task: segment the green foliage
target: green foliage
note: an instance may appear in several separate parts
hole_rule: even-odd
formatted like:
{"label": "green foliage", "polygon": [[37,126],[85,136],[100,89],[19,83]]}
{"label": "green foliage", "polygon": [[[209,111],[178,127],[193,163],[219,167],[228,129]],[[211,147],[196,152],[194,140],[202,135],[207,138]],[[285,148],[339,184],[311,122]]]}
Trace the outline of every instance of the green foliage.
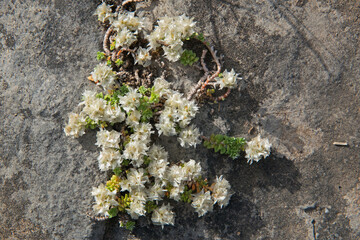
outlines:
{"label": "green foliage", "polygon": [[106,122],[104,121],[100,121],[100,120],[97,122],[89,117],[86,117],[86,123],[85,128],[88,129],[92,129],[92,130],[99,127],[103,128],[108,126]]}
{"label": "green foliage", "polygon": [[121,59],[117,59],[115,62],[115,64],[118,68],[119,67],[124,63]]}
{"label": "green foliage", "polygon": [[244,150],[246,144],[246,140],[244,138],[240,138],[230,137],[224,135],[220,135],[220,134],[216,135],[212,134],[209,139],[205,140],[203,144],[209,149],[214,149],[215,152],[220,152],[220,154],[224,154],[228,155],[232,158],[234,159],[238,157],[239,157],[241,151],[245,151]]}
{"label": "green foliage", "polygon": [[118,168],[113,169],[113,172],[116,176],[120,176],[123,171],[120,167],[116,167]]}
{"label": "green foliage", "polygon": [[135,227],[135,222],[133,221],[127,221],[125,225],[125,228],[128,230],[132,231]]}
{"label": "green foliage", "polygon": [[123,85],[119,88],[120,89],[114,92],[119,92],[118,95],[123,96],[125,96],[129,91],[128,87],[126,86],[128,85]]}
{"label": "green foliage", "polygon": [[131,203],[130,195],[129,194],[125,194],[121,196],[118,199],[118,203],[119,203],[118,207],[118,211],[123,212],[125,212],[126,208],[129,208]]}
{"label": "green foliage", "polygon": [[150,120],[153,116],[152,104],[157,103],[158,103],[160,98],[159,95],[154,92],[154,87],[150,88],[145,88],[144,86],[140,86],[139,88],[139,92],[143,95],[140,99],[140,104],[137,110],[140,111],[141,115],[141,122],[149,122]]}
{"label": "green foliage", "polygon": [[[202,42],[205,42],[205,39],[203,34],[201,33],[196,33],[192,34],[190,38],[194,38],[197,39]],[[188,38],[187,40],[189,40]]]}
{"label": "green foliage", "polygon": [[150,164],[151,160],[148,156],[144,156],[144,160],[143,164],[147,166]]}
{"label": "green foliage", "polygon": [[118,190],[120,187],[120,183],[121,179],[115,174],[115,176],[114,174],[108,182],[107,180],[106,187],[109,191],[111,191]]}
{"label": "green foliage", "polygon": [[185,185],[183,193],[181,194],[180,199],[181,201],[187,203],[191,203],[191,198],[192,190],[188,188],[190,187],[186,186]]}
{"label": "green foliage", "polygon": [[203,188],[208,186],[208,182],[207,180],[202,178],[202,176],[200,176],[195,179],[195,180],[198,185],[199,189],[203,189]]}
{"label": "green foliage", "polygon": [[184,50],[180,58],[180,62],[184,65],[186,66],[188,65],[192,66],[193,64],[199,60],[199,59],[196,55],[192,50]]}
{"label": "green foliage", "polygon": [[115,49],[116,41],[113,41],[110,45],[110,50],[114,50]]}
{"label": "green foliage", "polygon": [[111,60],[107,60],[107,62],[106,62],[108,66],[111,66],[112,65],[112,61]]}
{"label": "green foliage", "polygon": [[103,52],[99,52],[98,50],[97,54],[96,59],[97,57],[97,60],[101,61],[106,59],[105,53]]}
{"label": "green foliage", "polygon": [[110,208],[112,209],[108,210],[109,218],[113,218],[113,217],[117,216],[118,212],[119,212],[118,208]]}
{"label": "green foliage", "polygon": [[157,207],[158,207],[154,201],[147,201],[145,205],[145,209],[148,214],[152,213]]}
{"label": "green foliage", "polygon": [[126,167],[129,166],[131,160],[125,159],[124,159],[122,163],[121,164],[121,165]]}

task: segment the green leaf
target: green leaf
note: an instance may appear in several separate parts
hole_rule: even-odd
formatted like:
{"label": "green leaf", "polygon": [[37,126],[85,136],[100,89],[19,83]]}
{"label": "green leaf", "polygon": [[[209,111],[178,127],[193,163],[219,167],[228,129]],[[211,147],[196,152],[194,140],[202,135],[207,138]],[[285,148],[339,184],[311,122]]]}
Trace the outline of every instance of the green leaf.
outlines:
{"label": "green leaf", "polygon": [[120,67],[124,62],[122,60],[118,59],[115,61],[115,65],[118,67]]}
{"label": "green leaf", "polygon": [[184,65],[186,66],[188,65],[192,66],[193,64],[199,60],[199,59],[196,55],[192,50],[186,50],[188,49],[184,50],[180,58],[180,62]]}
{"label": "green leaf", "polygon": [[135,227],[135,222],[133,221],[127,221],[125,227],[127,230],[133,231],[133,230]]}
{"label": "green leaf", "polygon": [[98,59],[96,60],[102,61],[100,60],[105,60],[106,57],[104,52],[99,52],[98,50],[97,54],[96,58]]}
{"label": "green leaf", "polygon": [[110,208],[112,209],[108,210],[109,218],[113,218],[113,217],[117,216],[118,212],[119,212],[118,208]]}
{"label": "green leaf", "polygon": [[113,169],[113,171],[116,176],[120,176],[123,171],[120,167],[116,167],[118,168]]}

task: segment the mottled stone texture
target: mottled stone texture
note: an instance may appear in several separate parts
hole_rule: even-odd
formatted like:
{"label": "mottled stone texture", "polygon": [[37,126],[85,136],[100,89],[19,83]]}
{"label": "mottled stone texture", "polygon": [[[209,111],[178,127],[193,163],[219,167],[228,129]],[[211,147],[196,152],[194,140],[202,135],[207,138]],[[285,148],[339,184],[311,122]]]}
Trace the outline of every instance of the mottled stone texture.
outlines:
{"label": "mottled stone texture", "polygon": [[[91,188],[107,178],[97,169],[94,131],[77,140],[66,138],[62,130],[68,113],[77,106],[83,89],[95,89],[86,79],[96,64],[95,55],[101,48],[103,33],[93,14],[98,2],[87,0],[2,0],[0,6],[0,239],[256,239],[360,239],[359,125],[360,55],[359,51],[360,7],[359,1],[311,0],[265,1],[243,0],[155,0],[150,3],[137,5],[139,13],[155,19],[160,16],[184,14],[196,18],[198,28],[223,56],[225,69],[233,68],[244,77],[237,91],[232,92],[229,98],[218,104],[203,106],[196,122],[204,134],[225,133],[230,135],[252,137],[259,132],[273,143],[273,155],[267,159],[249,166],[244,159],[232,160],[201,148],[189,151],[179,148],[175,139],[162,139],[174,160],[194,158],[200,161],[210,179],[217,175],[224,175],[232,185],[234,193],[229,206],[198,218],[189,205],[176,204],[176,226],[162,228],[149,225],[148,219],[142,219],[132,234],[118,228],[116,220],[94,223],[85,214],[93,200],[90,195]],[[196,82],[196,75],[183,74],[174,76],[180,82],[175,86],[188,88],[191,81]],[[348,147],[333,146],[333,141],[347,141]],[[174,64],[174,74],[179,66]]]}

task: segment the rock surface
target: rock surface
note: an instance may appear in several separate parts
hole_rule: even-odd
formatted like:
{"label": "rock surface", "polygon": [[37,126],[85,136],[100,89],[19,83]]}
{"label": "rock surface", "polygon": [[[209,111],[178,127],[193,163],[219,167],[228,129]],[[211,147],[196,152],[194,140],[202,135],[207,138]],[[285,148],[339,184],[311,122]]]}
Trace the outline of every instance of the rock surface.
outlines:
{"label": "rock surface", "polygon": [[[48,0],[14,0],[0,2],[0,217],[0,239],[247,239],[360,239],[359,126],[360,113],[359,96],[359,64],[360,4],[356,2],[292,0],[288,1],[212,0],[196,1],[156,0],[138,5],[138,13],[155,19],[166,14],[172,16],[184,14],[195,18],[198,28],[224,57],[224,67],[241,73],[243,80],[238,90],[232,92],[229,98],[218,104],[203,106],[195,121],[204,134],[223,133],[235,136],[253,137],[259,132],[273,143],[273,154],[267,159],[249,166],[244,159],[232,160],[200,147],[192,151],[177,148],[175,139],[164,139],[174,159],[198,159],[210,178],[223,174],[229,181],[234,191],[230,204],[224,209],[217,209],[199,219],[190,206],[182,204],[176,205],[177,216],[175,226],[161,227],[149,225],[144,218],[132,234],[118,228],[116,220],[93,222],[86,216],[93,200],[90,195],[91,188],[107,179],[98,169],[96,161],[98,150],[95,146],[95,133],[91,132],[76,140],[65,137],[63,129],[68,113],[76,107],[84,90],[95,88],[86,78],[96,64],[95,53],[101,49],[103,33],[93,14],[99,2],[87,0],[82,1]],[[180,76],[182,86],[186,89],[188,81],[197,81],[191,76]],[[348,147],[333,146],[334,141],[348,142]]]}

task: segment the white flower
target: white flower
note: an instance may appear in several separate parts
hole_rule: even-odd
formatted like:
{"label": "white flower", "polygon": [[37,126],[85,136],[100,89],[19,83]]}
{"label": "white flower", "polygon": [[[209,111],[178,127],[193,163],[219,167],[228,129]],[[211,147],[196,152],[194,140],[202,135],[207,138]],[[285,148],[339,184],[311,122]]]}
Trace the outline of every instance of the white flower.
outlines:
{"label": "white flower", "polygon": [[115,82],[115,74],[109,66],[108,67],[105,63],[101,63],[97,65],[92,73],[92,77],[95,83],[102,86],[105,90],[112,89],[112,88]]}
{"label": "white flower", "polygon": [[132,127],[136,127],[138,125],[141,118],[141,113],[139,111],[135,110],[134,110],[130,112],[126,120],[126,124]]}
{"label": "white flower", "polygon": [[139,169],[131,168],[128,174],[127,175],[127,180],[128,180],[130,184],[132,189],[143,189],[145,188],[144,184],[149,180],[145,173],[144,169],[140,168]]}
{"label": "white flower", "polygon": [[253,139],[249,142],[248,141],[245,149],[246,155],[245,157],[248,159],[248,163],[252,164],[254,160],[255,161],[258,162],[262,157],[265,158],[270,155],[270,151],[271,145],[268,140],[269,139],[261,139],[260,135],[259,135]]}
{"label": "white flower", "polygon": [[115,198],[116,196],[116,190],[112,191],[112,192],[107,189],[102,183],[98,188],[94,187],[91,194],[95,197],[95,204],[93,208],[96,214],[99,214],[105,216],[109,216],[108,211],[109,210],[113,207],[118,206],[118,203]]}
{"label": "white flower", "polygon": [[98,6],[94,14],[94,15],[98,15],[98,19],[99,21],[104,23],[107,19],[111,23],[113,19],[113,14],[111,9],[104,1],[102,4]]}
{"label": "white flower", "polygon": [[129,208],[126,208],[127,213],[130,214],[131,218],[134,219],[138,219],[139,216],[144,216],[146,214],[145,207],[145,201],[132,201]]}
{"label": "white flower", "polygon": [[89,118],[95,121],[102,120],[104,120],[105,111],[107,107],[107,103],[104,99],[96,97],[96,92],[89,91],[85,91],[83,95],[83,102],[80,103],[80,105],[85,105],[82,111],[85,114],[89,116]]}
{"label": "white flower", "polygon": [[136,91],[138,90],[130,87],[128,87],[129,92],[124,96],[119,97],[119,102],[125,111],[128,112],[135,110],[139,105],[140,104],[139,99],[142,95]]}
{"label": "white flower", "polygon": [[195,209],[195,210],[198,214],[199,218],[200,217],[204,215],[209,211],[212,211],[213,209],[213,201],[211,198],[210,191],[208,191],[204,193],[204,190],[200,191],[202,192],[192,195],[192,204],[191,204]]}
{"label": "white flower", "polygon": [[219,85],[219,89],[223,89],[224,87],[231,88],[229,89],[236,87],[237,82],[238,74],[235,73],[234,69],[232,69],[229,73],[226,69],[222,74],[222,77],[220,77],[216,78],[216,84]]}
{"label": "white flower", "polygon": [[164,198],[165,192],[164,183],[158,180],[156,180],[153,186],[150,187],[147,192],[148,198],[148,200],[152,201],[157,200],[162,200],[163,196]]}
{"label": "white flower", "polygon": [[163,110],[163,112],[160,116],[159,121],[159,123],[155,124],[156,127],[158,131],[159,137],[162,133],[163,134],[166,136],[173,136],[177,134],[176,131],[175,127],[175,123],[168,118],[169,117],[163,116],[166,114]]}
{"label": "white flower", "polygon": [[220,177],[216,177],[215,183],[212,190],[212,197],[214,201],[214,205],[216,202],[221,208],[228,205],[231,195],[229,192],[229,191],[231,187],[228,181],[221,176]]}
{"label": "white flower", "polygon": [[160,208],[157,208],[153,211],[151,219],[155,226],[156,225],[161,225],[163,229],[164,225],[174,225],[175,216],[174,212],[171,211],[171,207],[169,203],[168,205],[163,204]]}
{"label": "white flower", "polygon": [[126,117],[125,114],[121,109],[121,107],[117,106],[112,106],[111,104],[107,104],[104,110],[104,115],[103,120],[112,123],[117,123],[122,122],[124,121]]}
{"label": "white flower", "polygon": [[123,160],[119,151],[115,149],[111,148],[104,148],[100,153],[99,157],[98,158],[99,163],[99,167],[101,171],[105,171],[114,169],[117,167],[121,166],[122,160]]}
{"label": "white flower", "polygon": [[170,198],[175,200],[176,201],[180,201],[181,197],[182,192],[183,194],[184,188],[184,184],[180,184],[182,185],[175,186],[171,188],[170,193]]}
{"label": "white flower", "polygon": [[64,131],[66,135],[67,136],[71,136],[75,138],[76,138],[83,135],[85,132],[86,121],[86,117],[84,113],[82,111],[80,114],[74,113],[70,113],[69,116],[69,121],[67,125],[65,126]]}
{"label": "white flower", "polygon": [[117,32],[118,30],[118,32],[125,27],[126,27],[132,31],[140,30],[142,28],[143,24],[142,19],[134,15],[134,12],[120,12],[118,15],[117,19],[114,20],[112,25]]}
{"label": "white flower", "polygon": [[162,160],[167,160],[168,158],[168,152],[161,146],[154,144],[153,144],[148,152],[148,156],[153,160],[157,160],[155,161]]}
{"label": "white flower", "polygon": [[132,160],[132,164],[139,166],[143,163],[143,156],[146,155],[146,151],[150,148],[146,145],[146,143],[139,141],[130,140],[130,142],[126,144],[125,149],[123,153],[124,158]]}
{"label": "white flower", "polygon": [[124,47],[128,47],[137,40],[137,37],[135,36],[136,32],[135,33],[131,32],[128,28],[123,28],[122,30],[118,32],[114,39],[115,41],[115,48]]}
{"label": "white flower", "polygon": [[166,166],[170,163],[165,159],[152,159],[147,169],[150,175],[151,175],[157,178],[158,179],[163,179],[163,178],[165,175],[168,167]]}
{"label": "white flower", "polygon": [[97,140],[96,145],[100,147],[107,148],[119,148],[120,139],[120,135],[122,135],[118,132],[113,130],[112,131],[108,131],[105,129],[100,129],[99,133],[98,131],[97,134]]}
{"label": "white flower", "polygon": [[202,169],[200,163],[196,163],[196,161],[191,159],[188,162],[184,163],[182,168],[183,174],[186,179],[184,180],[188,181],[196,179],[195,178],[200,176],[201,174]]}
{"label": "white flower", "polygon": [[172,165],[167,172],[166,178],[172,185],[176,187],[176,186],[180,186],[182,182],[183,181],[187,180],[187,176],[185,175],[186,173],[184,172],[182,167],[177,165]]}
{"label": "white flower", "polygon": [[139,64],[145,67],[149,66],[151,63],[151,57],[152,59],[150,52],[150,48],[144,49],[146,48],[139,47],[138,49],[134,55],[135,60],[135,64]]}
{"label": "white flower", "polygon": [[194,128],[194,126],[193,125],[181,130],[179,135],[178,140],[181,146],[187,148],[191,146],[192,147],[196,147],[196,145],[200,143],[200,134],[198,128]]}
{"label": "white flower", "polygon": [[160,96],[161,97],[166,96],[164,97],[169,97],[172,92],[172,90],[170,88],[170,83],[164,79],[160,77],[154,80],[154,92]]}
{"label": "white flower", "polygon": [[194,30],[195,22],[191,19],[184,15],[177,17],[170,17],[166,16],[159,19],[158,24],[152,33],[146,37],[149,42],[150,48],[154,50],[163,44],[162,48],[163,48],[165,56],[168,60],[173,61],[178,61],[183,51],[182,47],[183,43],[183,40],[191,36],[195,32]]}
{"label": "white flower", "polygon": [[183,52],[182,45],[182,41],[179,42],[173,45],[167,46],[163,46],[164,54],[166,58],[170,61],[175,62],[179,60]]}
{"label": "white flower", "polygon": [[147,142],[150,141],[151,134],[155,133],[154,132],[152,129],[152,125],[149,123],[139,123],[138,125],[134,126],[134,131],[136,132],[129,137],[132,139],[138,141],[143,141]]}

